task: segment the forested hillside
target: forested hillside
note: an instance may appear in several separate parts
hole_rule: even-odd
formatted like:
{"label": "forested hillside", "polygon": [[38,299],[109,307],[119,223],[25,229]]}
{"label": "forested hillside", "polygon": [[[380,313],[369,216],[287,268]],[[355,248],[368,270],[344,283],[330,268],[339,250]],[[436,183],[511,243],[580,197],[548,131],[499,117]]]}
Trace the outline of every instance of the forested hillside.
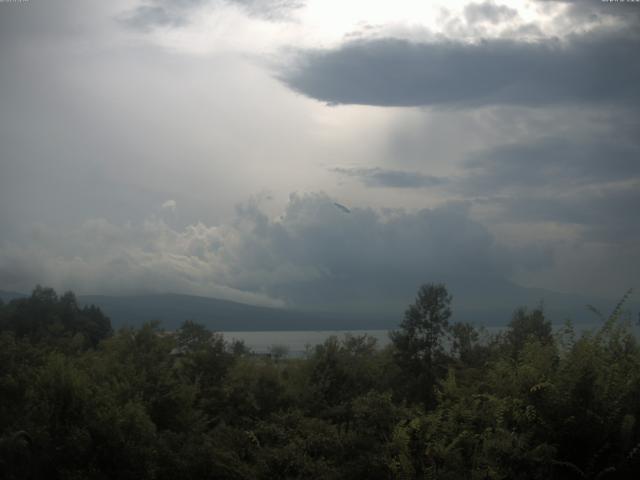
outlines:
{"label": "forested hillside", "polygon": [[597,330],[577,337],[568,323],[562,332],[553,332],[541,309],[517,309],[505,333],[489,337],[469,324],[451,323],[451,297],[443,285],[423,285],[387,349],[376,349],[375,340],[366,336],[332,337],[300,359],[257,355],[194,322],[186,322],[175,332],[163,332],[153,323],[114,332],[107,317],[96,307],[80,307],[72,292],[59,296],[52,290],[38,287],[29,297],[0,305],[0,479],[347,479],[465,479],[634,478],[640,468],[640,348],[621,303]]}

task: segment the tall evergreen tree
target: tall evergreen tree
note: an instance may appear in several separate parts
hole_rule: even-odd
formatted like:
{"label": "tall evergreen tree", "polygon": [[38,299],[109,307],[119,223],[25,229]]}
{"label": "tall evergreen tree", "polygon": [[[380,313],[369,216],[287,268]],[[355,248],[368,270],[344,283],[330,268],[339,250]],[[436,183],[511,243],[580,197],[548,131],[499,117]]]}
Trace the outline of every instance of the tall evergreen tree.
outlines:
{"label": "tall evergreen tree", "polygon": [[450,329],[448,321],[451,315],[451,310],[450,306],[452,298],[443,284],[429,284],[421,285],[415,303],[409,306],[405,313],[405,318],[400,325],[401,329],[390,333],[391,338],[396,350],[395,359],[405,375],[410,378],[406,383],[408,399],[422,402],[428,408],[433,407],[435,400],[434,387],[437,380],[445,371],[443,341]]}

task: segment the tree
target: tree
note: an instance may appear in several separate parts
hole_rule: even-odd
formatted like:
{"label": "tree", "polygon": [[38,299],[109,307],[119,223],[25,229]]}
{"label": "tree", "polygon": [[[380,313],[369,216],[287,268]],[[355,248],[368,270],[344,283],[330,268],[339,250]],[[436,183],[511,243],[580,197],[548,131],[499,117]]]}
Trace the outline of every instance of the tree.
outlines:
{"label": "tree", "polygon": [[432,407],[435,401],[434,388],[436,381],[444,372],[444,352],[442,341],[450,329],[448,321],[451,315],[450,305],[452,298],[443,284],[429,284],[421,285],[416,300],[406,311],[404,321],[400,324],[401,330],[391,332],[390,336],[396,350],[395,359],[403,372],[410,377],[408,396],[413,400],[422,401],[427,408]]}
{"label": "tree", "polygon": [[287,357],[290,352],[290,348],[286,345],[279,344],[275,344],[270,346],[268,350],[269,354],[277,363],[282,359]]}
{"label": "tree", "polygon": [[186,320],[181,326],[177,332],[176,341],[179,349],[184,353],[188,353],[206,349],[212,345],[215,341],[222,342],[222,337],[214,337],[214,334],[204,326],[191,320]]}
{"label": "tree", "polygon": [[453,324],[451,329],[452,341],[452,350],[463,364],[468,365],[477,365],[484,351],[478,343],[479,339],[479,334],[472,324],[458,322]]}
{"label": "tree", "polygon": [[534,340],[538,341],[545,346],[553,342],[552,327],[550,322],[545,319],[543,307],[541,306],[529,312],[526,308],[522,307],[516,310],[508,326],[506,337],[508,343],[514,356],[516,356],[523,348],[527,341]]}
{"label": "tree", "polygon": [[98,307],[92,305],[80,307],[74,294],[70,291],[59,297],[53,289],[37,286],[30,297],[15,299],[8,304],[0,315],[0,329],[13,331],[17,338],[25,338],[33,342],[46,341],[51,345],[61,349],[74,345],[78,339],[80,347],[96,347],[99,342],[109,337],[112,333],[111,322]]}
{"label": "tree", "polygon": [[202,325],[192,321],[186,321],[177,332],[176,338],[177,346],[173,353],[180,356],[181,371],[190,382],[198,386],[198,405],[210,414],[219,413],[221,403],[223,398],[224,380],[236,359],[233,353],[229,352],[226,343],[222,334],[212,332]]}

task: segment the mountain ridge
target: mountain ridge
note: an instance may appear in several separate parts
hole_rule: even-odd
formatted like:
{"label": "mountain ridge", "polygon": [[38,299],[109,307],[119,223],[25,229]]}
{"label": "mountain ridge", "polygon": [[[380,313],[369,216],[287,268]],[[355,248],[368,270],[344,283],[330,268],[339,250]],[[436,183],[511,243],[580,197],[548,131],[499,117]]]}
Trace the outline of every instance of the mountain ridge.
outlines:
{"label": "mountain ridge", "polygon": [[[172,293],[150,293],[129,295],[77,295],[80,305],[96,305],[110,318],[114,328],[128,326],[137,327],[148,321],[160,321],[161,327],[169,330],[176,329],[186,320],[196,321],[215,331],[368,330],[397,328],[404,315],[404,308],[399,307],[397,312],[362,313],[343,311],[324,311],[282,308],[253,305],[211,297]],[[569,317],[576,323],[592,322],[595,318],[587,310],[588,301],[580,295],[565,294],[537,289],[522,289],[517,296],[506,295],[501,304],[480,304],[457,302],[454,296],[452,321],[460,321],[489,326],[503,326],[507,324],[514,310],[520,306],[534,308],[542,301],[548,318],[554,323],[560,323]],[[607,316],[617,303],[613,300],[596,299],[597,307]],[[0,297],[4,302],[29,296],[20,292],[0,291]],[[637,302],[626,306],[638,311]]]}

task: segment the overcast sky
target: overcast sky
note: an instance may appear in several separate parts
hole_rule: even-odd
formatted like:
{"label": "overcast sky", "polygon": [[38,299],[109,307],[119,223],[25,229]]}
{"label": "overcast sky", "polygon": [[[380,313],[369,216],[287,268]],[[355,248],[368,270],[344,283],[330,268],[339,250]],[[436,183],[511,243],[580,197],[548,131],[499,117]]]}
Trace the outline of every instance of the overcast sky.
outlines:
{"label": "overcast sky", "polygon": [[261,304],[323,309],[394,307],[413,296],[420,282],[446,281],[458,295],[472,296],[490,285],[507,295],[512,285],[615,298],[640,282],[640,2],[565,1],[253,0],[32,0],[0,4],[0,289],[28,291],[37,283],[84,293],[176,292],[197,294]]}

